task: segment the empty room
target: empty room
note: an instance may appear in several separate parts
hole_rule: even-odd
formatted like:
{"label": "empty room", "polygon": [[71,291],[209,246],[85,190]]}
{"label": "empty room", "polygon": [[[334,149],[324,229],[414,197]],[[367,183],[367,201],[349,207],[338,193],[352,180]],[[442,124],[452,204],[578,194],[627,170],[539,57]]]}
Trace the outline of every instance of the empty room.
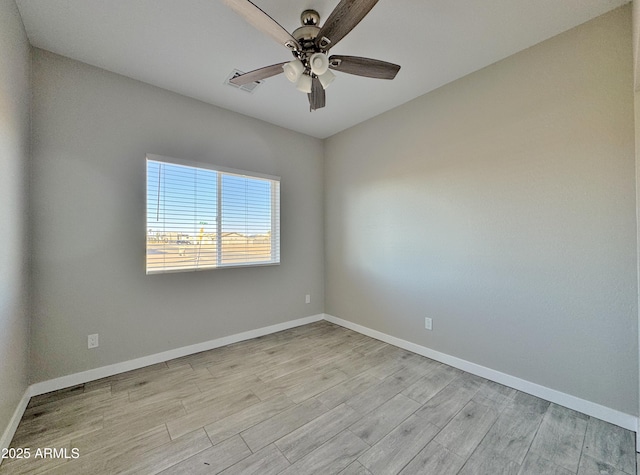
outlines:
{"label": "empty room", "polygon": [[0,0],[0,474],[494,475],[635,475],[639,459],[637,434],[640,411],[638,169],[640,154],[640,5],[630,0],[399,0]]}

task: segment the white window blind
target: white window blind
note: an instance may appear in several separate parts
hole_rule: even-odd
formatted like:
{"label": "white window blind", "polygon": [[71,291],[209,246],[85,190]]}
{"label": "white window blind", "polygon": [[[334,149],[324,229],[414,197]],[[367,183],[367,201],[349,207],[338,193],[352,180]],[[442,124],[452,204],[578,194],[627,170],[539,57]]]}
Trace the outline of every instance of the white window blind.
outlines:
{"label": "white window blind", "polygon": [[279,264],[280,260],[280,202],[280,178],[214,167],[203,164],[196,166],[154,156],[147,156],[147,207],[146,274],[200,270],[224,267],[251,266]]}

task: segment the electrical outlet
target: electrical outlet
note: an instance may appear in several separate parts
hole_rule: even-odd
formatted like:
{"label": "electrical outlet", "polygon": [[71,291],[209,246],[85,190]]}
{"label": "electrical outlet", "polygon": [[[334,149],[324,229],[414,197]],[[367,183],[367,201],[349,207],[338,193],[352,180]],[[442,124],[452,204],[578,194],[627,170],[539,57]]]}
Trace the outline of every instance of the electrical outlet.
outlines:
{"label": "electrical outlet", "polygon": [[90,334],[92,335],[88,335],[88,347],[89,349],[96,348],[99,346],[99,335],[97,334]]}
{"label": "electrical outlet", "polygon": [[427,317],[425,319],[425,329],[430,330],[432,330],[432,319]]}
{"label": "electrical outlet", "polygon": [[308,293],[305,297],[305,302],[306,304],[310,304],[311,302],[311,297]]}

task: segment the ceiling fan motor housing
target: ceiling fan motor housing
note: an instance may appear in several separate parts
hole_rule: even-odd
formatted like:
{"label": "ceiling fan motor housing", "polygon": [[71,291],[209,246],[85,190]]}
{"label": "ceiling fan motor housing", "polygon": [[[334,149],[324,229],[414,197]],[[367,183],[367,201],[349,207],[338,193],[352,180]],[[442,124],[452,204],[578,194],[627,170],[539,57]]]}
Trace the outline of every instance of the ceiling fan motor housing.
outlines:
{"label": "ceiling fan motor housing", "polygon": [[300,18],[302,26],[293,31],[292,35],[298,42],[302,49],[298,51],[292,51],[293,55],[304,64],[304,73],[310,75],[314,75],[318,76],[325,73],[329,65],[325,50],[319,47],[316,43],[316,38],[320,30],[319,23],[320,17],[316,10],[304,10]]}

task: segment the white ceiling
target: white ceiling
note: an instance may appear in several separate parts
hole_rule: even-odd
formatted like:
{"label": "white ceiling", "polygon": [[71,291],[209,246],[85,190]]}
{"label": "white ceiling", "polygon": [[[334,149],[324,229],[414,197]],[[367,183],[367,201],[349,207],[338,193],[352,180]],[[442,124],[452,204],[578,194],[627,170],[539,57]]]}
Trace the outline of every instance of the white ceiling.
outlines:
{"label": "white ceiling", "polygon": [[[403,67],[394,81],[370,79],[337,72],[335,81],[327,91],[327,106],[310,113],[307,98],[281,75],[268,79],[252,94],[224,85],[224,81],[234,68],[245,72],[293,58],[287,50],[251,27],[219,0],[16,0],[32,45],[206,102],[319,138],[327,137],[620,6],[629,0],[381,0],[357,27],[333,49],[331,53],[369,57],[399,64]],[[290,32],[298,27],[300,13],[306,8],[320,12],[322,24],[339,0],[254,0],[256,4]]]}

